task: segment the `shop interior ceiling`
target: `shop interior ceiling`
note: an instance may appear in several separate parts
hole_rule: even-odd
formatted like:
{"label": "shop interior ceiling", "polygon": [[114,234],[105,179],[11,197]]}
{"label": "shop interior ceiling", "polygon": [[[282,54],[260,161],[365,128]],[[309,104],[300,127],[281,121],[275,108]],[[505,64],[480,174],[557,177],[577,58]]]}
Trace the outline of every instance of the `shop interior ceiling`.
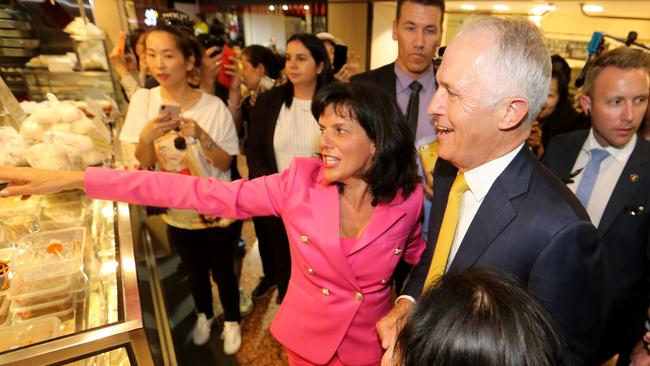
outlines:
{"label": "shop interior ceiling", "polygon": [[[460,6],[472,5],[476,6],[476,11],[511,14],[529,14],[539,5],[554,5],[557,12],[570,13],[581,13],[582,4],[603,6],[603,11],[599,13],[589,13],[588,16],[605,16],[639,18],[647,18],[650,22],[650,0],[627,0],[623,1],[613,0],[581,0],[530,1],[520,0],[511,1],[499,0],[464,0],[460,1],[446,0],[447,10],[452,12],[465,11]],[[198,0],[199,6],[254,5],[301,4],[316,3],[360,3],[383,2],[392,2],[396,0],[323,0],[319,1],[307,0]],[[495,5],[506,5],[509,9],[504,11],[494,10]]]}
{"label": "shop interior ceiling", "polygon": [[[555,11],[565,13],[582,13],[582,5],[597,5],[602,7],[604,11],[597,13],[588,13],[585,15],[597,17],[601,16],[610,17],[647,18],[650,22],[650,1],[646,0],[629,0],[621,1],[613,0],[593,1],[585,0],[581,1],[571,0],[539,1],[510,1],[488,0],[475,0],[453,1],[447,0],[446,5],[447,11],[464,11],[461,6],[465,8],[469,5],[474,5],[477,11],[490,12],[496,14],[502,13],[511,14],[531,14],[537,7],[546,5],[547,6],[551,5],[555,6]],[[510,9],[498,11],[494,9],[494,5],[505,5]]]}

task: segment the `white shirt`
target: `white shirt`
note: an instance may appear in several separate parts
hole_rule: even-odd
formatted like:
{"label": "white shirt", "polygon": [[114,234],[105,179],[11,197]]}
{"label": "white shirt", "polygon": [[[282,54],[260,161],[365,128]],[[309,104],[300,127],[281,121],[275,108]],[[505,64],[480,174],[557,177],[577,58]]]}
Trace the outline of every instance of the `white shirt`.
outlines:
{"label": "white shirt", "polygon": [[[611,146],[604,148],[609,154],[601,163],[599,172],[591,195],[588,203],[586,209],[594,226],[598,227],[607,204],[623,170],[636,144],[637,137],[635,133],[633,136],[623,148],[619,149]],[[566,185],[575,193],[579,185],[590,157],[590,151],[595,148],[603,148],[595,139],[592,129],[586,139],[571,171],[574,172],[579,169],[583,170],[571,180],[574,182]]]}
{"label": "white shirt", "polygon": [[273,145],[277,167],[279,172],[288,168],[293,158],[297,156],[304,157],[314,157],[319,151],[319,139],[320,131],[316,120],[311,113],[311,100],[305,100],[294,98],[290,108],[283,104],[279,114],[274,134]]}
{"label": "white shirt", "polygon": [[460,208],[459,219],[447,263],[446,271],[447,271],[459,249],[462,242],[475,216],[488,192],[495,181],[502,173],[524,145],[522,144],[510,152],[500,157],[468,171],[464,173],[465,179],[469,188],[463,195]]}
{"label": "white shirt", "polygon": [[[510,152],[500,157],[468,171],[464,173],[465,179],[469,189],[464,193],[462,197],[458,223],[447,263],[446,270],[447,271],[459,249],[460,245],[483,201],[493,184],[523,147],[523,143]],[[415,303],[415,301],[411,296],[403,295],[398,297],[397,301],[402,298],[408,299]]]}
{"label": "white shirt", "polygon": [[[193,119],[212,139],[217,145],[231,155],[239,155],[239,142],[232,116],[226,106],[218,97],[202,92],[202,96],[198,102],[187,110],[182,111],[182,116]],[[160,86],[152,89],[139,89],[132,96],[123,128],[120,134],[120,141],[128,143],[138,143],[141,130],[147,122],[159,114],[159,109],[163,101],[160,91]],[[169,209],[162,218],[168,225],[185,229],[202,229],[208,227],[218,226],[218,222],[206,223],[196,211]],[[208,177],[214,177],[223,181],[231,181],[230,170],[222,171],[215,167],[203,154],[202,149],[199,149],[199,163],[202,171]]]}

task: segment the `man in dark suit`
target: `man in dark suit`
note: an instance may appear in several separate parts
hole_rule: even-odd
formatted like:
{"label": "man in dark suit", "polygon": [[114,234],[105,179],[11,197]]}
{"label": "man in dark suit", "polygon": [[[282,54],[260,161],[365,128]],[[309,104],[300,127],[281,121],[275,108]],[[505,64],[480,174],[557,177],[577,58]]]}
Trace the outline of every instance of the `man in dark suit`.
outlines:
{"label": "man in dark suit", "polygon": [[[440,46],[442,35],[442,23],[445,6],[444,0],[397,0],[397,7],[396,18],[393,24],[393,39],[397,41],[398,49],[398,55],[396,61],[381,67],[352,77],[352,81],[365,81],[375,84],[388,92],[395,98],[414,134],[416,148],[435,141],[436,137],[431,118],[426,112],[428,104],[435,93],[436,85],[434,69],[432,63],[436,49]],[[394,275],[396,288],[399,292],[411,266],[402,261],[398,266]],[[422,232],[425,237],[428,229],[428,218],[431,205],[429,190],[424,202],[424,215],[425,219]]]}
{"label": "man in dark suit", "polygon": [[636,135],[647,108],[650,83],[650,55],[636,49],[621,47],[602,54],[594,61],[586,77],[583,92],[579,100],[584,111],[591,116],[592,128],[556,136],[550,143],[543,161],[545,165],[559,177],[564,180],[581,201],[598,231],[605,273],[605,325],[598,361],[604,362],[619,353],[618,365],[630,365],[629,356],[635,344],[643,334],[645,314],[648,307],[648,286],[650,279],[650,261],[647,255],[650,244],[650,215],[646,212],[650,207],[650,143]]}
{"label": "man in dark suit", "polygon": [[460,271],[473,267],[489,267],[501,269],[513,276],[539,300],[567,341],[570,351],[565,362],[569,364],[587,364],[598,345],[602,296],[602,264],[598,248],[597,233],[584,209],[567,188],[537,161],[525,144],[533,119],[541,109],[549,89],[551,70],[550,59],[540,32],[525,19],[501,19],[494,17],[479,17],[465,22],[461,31],[449,45],[437,73],[438,87],[428,111],[433,115],[439,143],[439,158],[434,171],[434,196],[427,249],[414,269],[394,309],[376,325],[384,347],[391,348],[399,325],[425,287],[433,285],[445,271]]}

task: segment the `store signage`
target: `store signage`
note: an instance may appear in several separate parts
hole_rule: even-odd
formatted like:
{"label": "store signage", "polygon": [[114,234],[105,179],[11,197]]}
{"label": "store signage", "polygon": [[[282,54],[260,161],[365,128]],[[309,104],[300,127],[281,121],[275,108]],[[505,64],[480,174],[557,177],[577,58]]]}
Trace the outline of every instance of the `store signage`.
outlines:
{"label": "store signage", "polygon": [[10,120],[14,128],[19,129],[20,124],[23,120],[27,118],[27,114],[23,110],[19,103],[11,91],[6,84],[4,80],[0,76],[0,112],[3,106],[10,117]]}

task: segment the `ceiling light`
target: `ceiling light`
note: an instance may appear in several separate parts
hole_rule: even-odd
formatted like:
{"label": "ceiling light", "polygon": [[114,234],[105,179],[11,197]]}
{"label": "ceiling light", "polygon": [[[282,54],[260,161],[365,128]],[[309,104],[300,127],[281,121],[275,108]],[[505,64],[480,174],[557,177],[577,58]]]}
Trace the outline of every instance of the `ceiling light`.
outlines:
{"label": "ceiling light", "polygon": [[282,10],[287,11],[288,11],[289,8],[288,5],[284,4],[286,5],[282,5]]}
{"label": "ceiling light", "polygon": [[468,11],[473,11],[477,9],[477,6],[473,4],[460,4],[460,9]]}
{"label": "ceiling light", "polygon": [[604,8],[602,6],[598,5],[590,5],[586,4],[582,6],[582,9],[586,12],[603,12],[604,10]]}
{"label": "ceiling light", "polygon": [[309,10],[309,5],[304,5],[303,9],[304,7],[304,10]]}
{"label": "ceiling light", "polygon": [[275,6],[273,5],[269,5],[268,9],[270,10],[268,11],[273,11],[271,12],[275,11]]}
{"label": "ceiling light", "polygon": [[542,16],[540,15],[529,15],[528,17],[530,21],[532,21],[537,27],[541,27],[541,22]]}
{"label": "ceiling light", "polygon": [[529,14],[537,15],[542,15],[549,11],[551,11],[550,8],[550,6],[546,5],[536,5],[538,6],[534,6],[529,12]]}
{"label": "ceiling light", "polygon": [[491,7],[495,10],[498,11],[506,11],[510,10],[510,7],[508,5],[504,4],[495,4]]}

